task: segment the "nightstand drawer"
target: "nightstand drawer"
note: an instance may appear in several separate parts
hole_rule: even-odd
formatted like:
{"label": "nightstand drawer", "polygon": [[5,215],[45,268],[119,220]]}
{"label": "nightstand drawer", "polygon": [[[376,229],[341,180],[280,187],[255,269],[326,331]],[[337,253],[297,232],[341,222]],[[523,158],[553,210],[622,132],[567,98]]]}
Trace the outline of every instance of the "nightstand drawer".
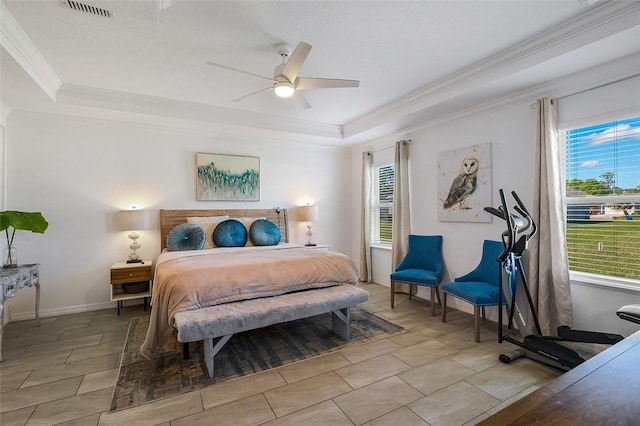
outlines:
{"label": "nightstand drawer", "polygon": [[135,282],[144,281],[148,281],[152,279],[151,270],[151,266],[146,267],[142,267],[121,269],[111,269],[111,284],[118,284]]}

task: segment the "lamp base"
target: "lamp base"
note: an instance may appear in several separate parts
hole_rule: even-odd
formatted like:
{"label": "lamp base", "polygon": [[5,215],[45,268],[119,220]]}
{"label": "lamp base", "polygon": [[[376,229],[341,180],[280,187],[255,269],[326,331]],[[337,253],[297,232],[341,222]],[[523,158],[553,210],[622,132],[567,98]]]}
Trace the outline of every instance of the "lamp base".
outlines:
{"label": "lamp base", "polygon": [[144,263],[142,260],[138,259],[136,260],[127,260],[126,262],[127,264],[136,263],[141,263],[145,264]]}
{"label": "lamp base", "polygon": [[316,246],[318,245],[315,243],[306,243],[305,246],[309,247]]}

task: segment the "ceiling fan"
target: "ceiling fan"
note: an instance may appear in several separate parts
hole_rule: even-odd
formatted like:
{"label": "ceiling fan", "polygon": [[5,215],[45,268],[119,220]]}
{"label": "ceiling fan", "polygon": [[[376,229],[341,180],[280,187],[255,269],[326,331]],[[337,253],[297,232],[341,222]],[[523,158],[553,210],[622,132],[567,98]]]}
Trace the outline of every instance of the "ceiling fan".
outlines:
{"label": "ceiling fan", "polygon": [[274,77],[269,77],[238,69],[221,64],[210,62],[206,62],[206,64],[217,67],[254,76],[271,81],[272,85],[264,89],[233,99],[233,102],[239,102],[247,98],[272,89],[277,96],[286,98],[291,97],[297,101],[305,110],[312,107],[301,92],[307,90],[318,89],[335,88],[358,87],[360,82],[356,80],[298,77],[298,74],[304,63],[312,47],[312,46],[304,42],[300,42],[294,51],[288,43],[279,43],[275,45],[275,49],[282,59],[282,63],[274,68]]}

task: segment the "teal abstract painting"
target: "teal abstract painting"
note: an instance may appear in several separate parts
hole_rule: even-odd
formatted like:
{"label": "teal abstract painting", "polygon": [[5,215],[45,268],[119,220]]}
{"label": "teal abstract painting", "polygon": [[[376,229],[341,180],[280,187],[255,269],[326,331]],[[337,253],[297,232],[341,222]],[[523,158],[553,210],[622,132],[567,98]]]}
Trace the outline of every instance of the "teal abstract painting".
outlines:
{"label": "teal abstract painting", "polygon": [[260,201],[260,161],[259,157],[201,153],[196,153],[197,179],[196,184],[197,200],[202,201]]}

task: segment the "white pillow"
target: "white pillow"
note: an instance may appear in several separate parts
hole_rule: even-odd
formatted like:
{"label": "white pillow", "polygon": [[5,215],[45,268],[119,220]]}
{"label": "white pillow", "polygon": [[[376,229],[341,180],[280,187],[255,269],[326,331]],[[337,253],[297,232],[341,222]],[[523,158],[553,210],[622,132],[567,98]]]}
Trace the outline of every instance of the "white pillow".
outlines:
{"label": "white pillow", "polygon": [[196,224],[202,228],[205,232],[206,236],[206,240],[203,249],[210,249],[216,247],[213,240],[213,233],[217,225],[221,222],[229,219],[228,215],[223,216],[197,217],[188,217],[186,222]]}
{"label": "white pillow", "polygon": [[[244,225],[247,230],[247,235],[249,234],[250,228],[252,223],[257,220],[262,219],[266,219],[266,217],[241,217],[237,218],[231,218],[240,222]],[[249,237],[247,240],[246,246],[252,246],[254,245],[251,241]]]}

